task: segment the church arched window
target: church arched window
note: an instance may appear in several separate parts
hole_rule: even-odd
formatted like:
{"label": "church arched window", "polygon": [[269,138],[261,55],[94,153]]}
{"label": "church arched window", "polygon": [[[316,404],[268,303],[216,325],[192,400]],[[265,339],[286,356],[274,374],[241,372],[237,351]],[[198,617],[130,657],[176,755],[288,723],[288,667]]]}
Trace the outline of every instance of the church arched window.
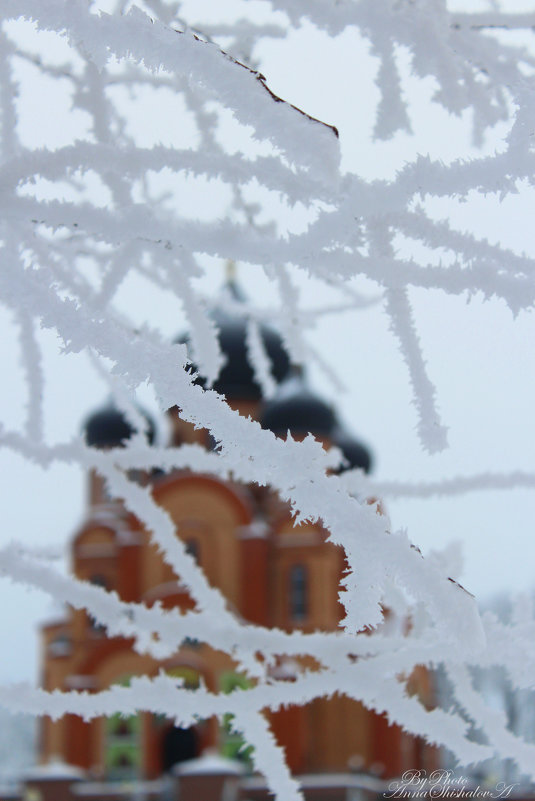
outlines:
{"label": "church arched window", "polygon": [[[219,741],[221,753],[224,757],[242,762],[248,771],[253,771],[252,753],[254,749],[249,745],[240,732],[235,730],[233,726],[234,715],[230,713],[225,713],[221,720]],[[246,690],[252,686],[252,681],[243,675],[233,672],[224,672],[219,676],[220,690],[225,693],[230,693],[240,689]]]}
{"label": "church arched window", "polygon": [[109,583],[106,577],[100,574],[92,574],[89,580],[91,584],[101,587],[105,589],[109,589]]}
{"label": "church arched window", "polygon": [[185,541],[185,548],[187,553],[192,556],[195,561],[200,565],[200,549],[198,539],[190,538]]}
{"label": "church arched window", "polygon": [[[110,590],[110,584],[106,577],[100,574],[92,574],[89,580],[91,584],[95,585],[107,590]],[[89,617],[89,623],[91,632],[96,635],[102,636],[106,634],[106,628],[90,615]]]}
{"label": "church arched window", "polygon": [[[197,724],[186,728],[175,726],[169,716],[162,714],[156,714],[152,716],[153,726],[160,730],[159,736],[161,764],[163,771],[167,773],[173,765],[199,756],[200,742],[200,732],[204,721],[198,720]],[[186,690],[196,691],[201,685],[201,673],[192,666],[182,665],[167,669],[166,674],[172,677],[182,679],[182,685]]]}
{"label": "church arched window", "polygon": [[305,565],[301,564],[295,564],[290,568],[289,575],[289,605],[290,617],[292,621],[303,621],[308,615],[308,571]]}

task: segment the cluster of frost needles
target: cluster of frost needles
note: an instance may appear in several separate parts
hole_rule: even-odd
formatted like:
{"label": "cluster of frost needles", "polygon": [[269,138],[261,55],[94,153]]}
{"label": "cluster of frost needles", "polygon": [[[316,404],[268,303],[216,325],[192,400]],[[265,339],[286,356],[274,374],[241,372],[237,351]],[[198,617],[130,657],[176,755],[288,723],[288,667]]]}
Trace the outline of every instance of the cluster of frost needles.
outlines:
{"label": "cluster of frost needles", "polygon": [[[331,475],[338,457],[312,438],[284,441],[233,411],[215,391],[192,384],[184,345],[166,343],[155,328],[137,330],[113,302],[125,277],[132,273],[182,300],[199,369],[212,382],[223,364],[216,329],[197,286],[207,258],[237,261],[265,274],[279,288],[283,311],[277,320],[287,349],[297,363],[311,352],[306,340],[307,319],[290,265],[346,293],[348,309],[363,304],[349,284],[356,275],[369,278],[381,296],[410,379],[422,448],[432,454],[447,448],[447,426],[438,413],[435,389],[427,373],[408,293],[414,287],[502,298],[514,314],[534,304],[535,261],[431,219],[424,204],[425,197],[466,197],[469,192],[509,194],[535,174],[535,155],[531,146],[534,57],[518,46],[507,46],[485,33],[488,28],[533,28],[535,15],[449,13],[445,0],[268,0],[278,24],[244,16],[236,25],[211,24],[202,29],[183,17],[180,0],[101,4],[84,0],[3,0],[0,57],[1,162],[1,298],[17,318],[29,396],[25,431],[0,429],[0,444],[44,468],[55,462],[96,470],[146,528],[195,601],[196,609],[185,613],[121,601],[117,594],[60,574],[49,560],[13,545],[0,551],[3,574],[90,613],[111,635],[133,636],[137,650],[165,659],[189,636],[227,652],[253,680],[249,689],[222,695],[203,688],[192,694],[166,675],[92,693],[0,688],[0,704],[11,710],[58,716],[73,712],[87,719],[116,712],[153,711],[187,726],[199,716],[234,714],[234,725],[254,748],[252,759],[279,800],[302,798],[263,712],[341,692],[411,732],[449,750],[461,765],[474,765],[496,755],[515,760],[523,773],[535,779],[535,747],[507,729],[507,720],[489,707],[473,685],[470,666],[501,666],[517,689],[533,687],[535,619],[520,612],[507,627],[490,614],[481,619],[472,596],[449,578],[447,560],[425,560],[403,531],[390,531],[388,519],[357,499],[366,487],[362,474]],[[167,513],[154,503],[149,490],[128,479],[129,470],[186,468],[273,487],[294,509],[296,521],[323,521],[332,542],[344,548],[349,568],[339,593],[346,612],[340,632],[290,633],[246,624],[235,617],[184,548]],[[255,45],[266,37],[281,37],[305,22],[334,37],[353,25],[381,63],[375,80],[380,94],[374,136],[385,139],[412,126],[398,63],[400,48],[410,53],[413,74],[436,81],[435,101],[455,115],[471,110],[475,143],[500,119],[510,123],[501,153],[446,165],[420,156],[388,180],[369,181],[341,172],[337,129],[276,96],[250,59]],[[37,327],[54,330],[68,352],[90,351],[98,364],[112,366],[106,378],[117,402],[131,418],[135,389],[149,381],[163,409],[178,405],[185,420],[210,431],[221,447],[211,454],[196,446],[149,447],[140,435],[123,448],[99,453],[79,440],[51,445],[44,439],[42,401],[45,378]],[[58,146],[33,148],[24,138],[18,108],[21,76],[29,71],[66,91],[76,133]],[[126,109],[153,92],[180,104],[185,120],[182,144],[147,143],[136,136]],[[227,189],[230,209],[215,220],[190,219],[186,207],[161,188],[196,180],[217,181]],[[370,491],[415,496],[534,484],[531,474],[486,474],[436,484],[371,486]],[[259,208],[247,200],[247,188],[254,184],[290,208],[298,203],[312,212],[305,231],[283,235],[257,219]],[[456,702],[448,709],[428,709],[407,692],[406,679],[416,665],[444,666]],[[257,330],[265,312],[248,306],[248,355],[267,395],[274,389],[269,362]],[[396,252],[395,238],[402,234],[432,251],[454,253],[448,263],[428,266]],[[268,668],[280,656],[313,656],[317,669],[301,671],[293,683],[275,680]],[[222,121],[230,117],[242,133],[231,149],[221,135]],[[38,48],[39,35],[54,39],[54,59]],[[401,625],[381,628],[384,604]],[[408,635],[401,624],[410,617],[414,621]]]}

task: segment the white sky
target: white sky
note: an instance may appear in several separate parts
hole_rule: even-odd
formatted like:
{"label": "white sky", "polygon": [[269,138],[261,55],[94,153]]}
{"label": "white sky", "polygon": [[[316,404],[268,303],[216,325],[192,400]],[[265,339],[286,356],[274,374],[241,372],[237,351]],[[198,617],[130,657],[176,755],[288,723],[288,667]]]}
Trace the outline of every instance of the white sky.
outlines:
{"label": "white sky", "polygon": [[[311,340],[348,386],[342,396],[318,370],[312,370],[312,381],[320,393],[334,401],[348,427],[371,445],[375,453],[377,479],[426,480],[488,471],[534,470],[535,326],[533,314],[521,313],[515,320],[503,302],[461,298],[414,290],[410,293],[418,328],[444,423],[450,427],[450,450],[431,458],[422,453],[415,432],[416,420],[405,370],[381,307],[320,319]],[[454,120],[430,102],[432,83],[407,79],[416,137],[400,134],[388,143],[371,142],[375,93],[372,68],[356,32],[350,31],[331,43],[307,25],[286,40],[263,43],[256,53],[272,90],[309,113],[339,127],[344,167],[367,178],[391,176],[397,168],[420,152],[446,161],[474,155],[466,119]],[[425,552],[458,539],[462,543],[466,566],[460,580],[481,598],[499,591],[515,592],[535,586],[534,545],[535,496],[532,492],[517,490],[492,493],[480,492],[453,499],[387,502],[395,526],[407,528],[411,537]],[[0,452],[0,494],[4,523],[4,541],[15,539],[31,544],[65,546],[83,513],[85,478],[74,468],[56,467],[44,473],[7,452]],[[60,354],[57,340],[49,331],[41,335],[47,378],[45,405],[47,438],[60,441],[78,430],[83,417],[102,401],[105,391],[83,357]],[[499,204],[495,198],[473,199],[470,203],[434,202],[434,213],[514,250],[534,255],[531,190]],[[4,645],[4,660],[0,664],[0,682],[34,677],[37,663],[35,621],[41,618],[50,601],[43,594],[14,587],[4,578],[0,582],[0,636]],[[84,125],[82,117],[73,118],[67,106],[53,105],[57,113],[49,115],[52,86],[35,87],[20,107],[26,136],[62,144]],[[22,426],[26,393],[9,313],[0,306],[0,370],[6,381],[0,400],[0,418],[7,428]],[[121,302],[133,317],[153,319],[171,337],[185,327],[176,300],[141,293],[139,281],[127,280],[121,290]],[[242,269],[241,279],[253,301],[275,301],[273,289]],[[327,300],[324,287],[309,281],[304,288],[306,303],[314,308]],[[487,153],[499,148],[505,129],[500,125],[485,145]],[[197,19],[214,3],[194,1]],[[211,195],[213,208],[225,209],[226,197]],[[216,269],[206,283],[216,288],[221,274]],[[141,393],[144,404],[154,409],[150,392]],[[199,210],[207,204],[204,191],[197,197]],[[373,285],[358,281],[358,286],[373,295]],[[298,211],[290,225],[302,226]],[[143,105],[138,120],[140,127],[147,108]]]}

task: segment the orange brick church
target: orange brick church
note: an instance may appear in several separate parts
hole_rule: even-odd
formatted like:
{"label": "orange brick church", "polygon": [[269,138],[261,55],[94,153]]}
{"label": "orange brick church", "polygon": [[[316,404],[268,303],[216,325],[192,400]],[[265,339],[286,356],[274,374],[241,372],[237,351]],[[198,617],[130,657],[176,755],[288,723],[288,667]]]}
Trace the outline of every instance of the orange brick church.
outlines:
{"label": "orange brick church", "polygon": [[[151,486],[154,499],[171,515],[177,532],[204,571],[210,583],[221,591],[238,617],[263,626],[310,631],[336,630],[343,613],[336,596],[345,565],[343,551],[326,541],[326,533],[320,524],[294,526],[290,510],[270,489],[238,484],[184,470],[168,474],[138,475],[138,480]],[[41,758],[44,763],[58,758],[88,771],[89,775],[110,779],[159,777],[176,763],[199,756],[206,748],[217,748],[223,755],[248,760],[247,749],[225,721],[206,720],[189,729],[178,728],[165,718],[144,712],[129,718],[114,717],[86,722],[71,714],[55,722],[45,717],[41,730]],[[62,619],[53,620],[43,628],[42,686],[48,690],[80,689],[95,692],[138,675],[157,675],[161,670],[183,678],[193,692],[202,679],[209,689],[226,691],[248,684],[227,655],[197,641],[186,641],[173,657],[161,663],[132,650],[132,640],[108,636],[86,612],[68,609]],[[350,699],[337,695],[269,714],[275,737],[284,746],[290,767],[295,774],[371,769],[384,777],[397,775],[407,768],[432,768],[437,755],[423,744]],[[254,418],[277,435],[301,437],[310,432],[325,445],[336,444],[342,449],[348,466],[370,470],[371,458],[367,448],[340,427],[335,411],[307,388],[302,369],[293,368],[278,333],[264,325],[260,331],[279,390],[275,397],[265,402],[246,355],[245,318],[229,315],[216,306],[213,313],[226,362],[214,386],[231,407]],[[78,578],[117,592],[124,601],[191,609],[195,605],[178,578],[163,560],[139,521],[116,499],[108,496],[99,475],[89,475],[89,501],[84,523],[71,540],[72,571]],[[111,404],[87,419],[84,432],[89,445],[103,449],[120,446],[134,433],[130,425]],[[178,408],[168,410],[173,445],[194,441],[208,448],[214,447],[209,435],[180,420]],[[415,688],[425,704],[432,704],[427,673],[415,678]],[[224,288],[239,301],[241,291],[231,279]],[[292,679],[290,664],[280,665],[281,678]]]}

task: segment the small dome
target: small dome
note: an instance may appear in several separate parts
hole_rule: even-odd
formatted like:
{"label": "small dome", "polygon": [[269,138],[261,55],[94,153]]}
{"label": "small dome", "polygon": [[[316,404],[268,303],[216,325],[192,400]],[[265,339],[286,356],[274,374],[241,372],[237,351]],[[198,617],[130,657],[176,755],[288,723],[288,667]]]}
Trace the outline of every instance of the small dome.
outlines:
{"label": "small dome", "polygon": [[[226,361],[213,385],[213,389],[231,399],[249,400],[256,401],[262,398],[261,388],[255,379],[254,372],[248,357],[246,343],[247,319],[243,316],[230,314],[216,305],[210,314],[218,329],[219,344]],[[289,374],[290,361],[281,337],[274,329],[267,325],[259,324],[260,336],[270,361],[271,373],[275,381],[279,384]],[[226,293],[232,297],[234,301],[243,302],[244,296],[239,286],[233,281],[227,281],[224,287]],[[188,344],[190,338],[184,334],[175,341]],[[198,383],[205,387],[205,380],[199,375]]]}
{"label": "small dome", "polygon": [[[92,414],[86,421],[83,427],[87,444],[95,448],[116,447],[123,445],[135,432],[134,428],[125,417],[111,402],[108,405]],[[139,410],[149,425],[147,436],[149,444],[153,443],[155,432],[154,424],[148,413]]]}
{"label": "small dome", "polygon": [[333,444],[340,448],[348,464],[339,468],[337,472],[341,473],[349,469],[360,468],[366,473],[370,472],[373,465],[373,461],[371,453],[365,445],[354,438],[342,429],[338,429],[332,436]]}
{"label": "small dome", "polygon": [[276,435],[285,436],[288,430],[293,435],[305,435],[309,433],[319,437],[330,437],[337,424],[336,417],[332,407],[322,400],[309,390],[300,375],[294,375],[281,386],[279,394],[272,400],[266,403],[261,414],[260,421],[263,428],[273,431]]}

